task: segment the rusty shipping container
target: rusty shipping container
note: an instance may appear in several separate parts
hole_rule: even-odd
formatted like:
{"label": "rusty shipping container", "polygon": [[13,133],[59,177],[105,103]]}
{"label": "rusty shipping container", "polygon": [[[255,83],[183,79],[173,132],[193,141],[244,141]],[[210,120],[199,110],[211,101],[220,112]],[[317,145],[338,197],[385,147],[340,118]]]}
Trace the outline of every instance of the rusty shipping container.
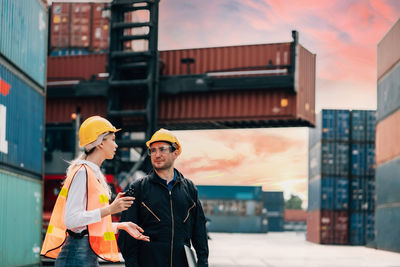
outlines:
{"label": "rusty shipping container", "polygon": [[377,73],[378,81],[387,73],[397,64],[399,63],[400,59],[400,51],[399,47],[400,41],[400,18],[391,28],[377,45]]}
{"label": "rusty shipping container", "polygon": [[347,211],[325,211],[317,210],[315,211],[307,211],[307,240],[311,242],[323,244],[348,244],[348,215]]}
{"label": "rusty shipping container", "polygon": [[65,49],[86,49],[91,52],[108,50],[109,38],[109,20],[110,16],[108,8],[109,4],[107,3],[91,3],[87,2],[83,3],[54,2],[51,8],[50,42],[50,50]]}
{"label": "rusty shipping container", "polygon": [[[164,62],[161,66],[161,73],[159,105],[159,125],[173,129],[245,128],[252,127],[278,126],[309,125],[314,125],[315,121],[315,56],[300,45],[296,49],[296,57],[290,54],[290,42],[281,44],[256,45],[164,51],[160,51],[160,60]],[[270,73],[266,75],[277,77],[281,75],[290,73],[292,61],[296,61],[296,76],[287,88],[248,88],[196,91],[191,90],[190,84],[185,84],[183,90],[176,93],[166,92],[163,78],[174,77],[193,77],[185,75],[188,73],[206,75],[211,73],[218,76],[222,72],[234,75],[244,71],[244,80],[249,70],[264,70],[271,71],[271,65],[282,73]],[[107,59],[106,53],[105,54],[91,55],[67,57],[49,57],[48,82],[64,80],[88,80],[94,75],[105,72]],[[144,100],[132,101],[127,96],[127,102],[121,104],[127,109],[144,107]],[[125,119],[124,122],[131,126],[143,125],[145,119]],[[194,63],[190,66],[184,66],[181,61],[188,57],[194,57]],[[52,84],[48,83],[51,90]]]}
{"label": "rusty shipping container", "polygon": [[378,122],[377,126],[376,135],[376,162],[378,165],[384,163],[393,159],[400,156],[400,108],[399,110],[382,121]]}

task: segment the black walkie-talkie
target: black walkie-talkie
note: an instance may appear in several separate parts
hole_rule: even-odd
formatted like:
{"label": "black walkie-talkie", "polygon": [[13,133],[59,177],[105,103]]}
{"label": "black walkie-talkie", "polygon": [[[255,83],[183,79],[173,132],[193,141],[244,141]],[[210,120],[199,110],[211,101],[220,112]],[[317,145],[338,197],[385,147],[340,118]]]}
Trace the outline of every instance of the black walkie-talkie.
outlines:
{"label": "black walkie-talkie", "polygon": [[129,186],[131,187],[126,191],[124,196],[134,197],[134,190],[133,186]]}

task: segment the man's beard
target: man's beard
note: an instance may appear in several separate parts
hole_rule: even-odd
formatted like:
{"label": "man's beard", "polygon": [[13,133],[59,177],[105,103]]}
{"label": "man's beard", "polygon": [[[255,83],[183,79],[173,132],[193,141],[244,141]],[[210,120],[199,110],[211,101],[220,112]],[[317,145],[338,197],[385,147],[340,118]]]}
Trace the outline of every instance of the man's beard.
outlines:
{"label": "man's beard", "polygon": [[161,171],[169,169],[173,166],[173,162],[166,162],[162,165],[164,166],[158,167],[157,167],[153,165],[153,168],[157,171]]}

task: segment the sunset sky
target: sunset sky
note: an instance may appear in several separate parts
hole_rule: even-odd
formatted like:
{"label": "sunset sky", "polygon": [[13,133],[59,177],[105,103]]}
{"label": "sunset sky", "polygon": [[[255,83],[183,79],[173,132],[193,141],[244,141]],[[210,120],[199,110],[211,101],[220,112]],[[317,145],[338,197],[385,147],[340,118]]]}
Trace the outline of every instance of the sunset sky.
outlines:
{"label": "sunset sky", "polygon": [[[177,0],[165,0],[160,2],[159,35],[159,50],[285,42],[292,42],[291,31],[296,29],[299,33],[299,42],[306,48],[317,55],[316,106],[318,111],[323,108],[376,109],[376,50],[377,44],[394,23],[400,18],[400,0],[299,0],[295,1],[269,0],[238,1],[234,0],[197,1]],[[209,131],[175,131],[183,146],[183,152],[177,162],[177,168],[198,184],[262,185],[264,190],[283,190],[287,198],[292,193],[299,195],[303,200],[307,200],[307,154],[308,128],[279,128],[274,129],[213,130]]]}

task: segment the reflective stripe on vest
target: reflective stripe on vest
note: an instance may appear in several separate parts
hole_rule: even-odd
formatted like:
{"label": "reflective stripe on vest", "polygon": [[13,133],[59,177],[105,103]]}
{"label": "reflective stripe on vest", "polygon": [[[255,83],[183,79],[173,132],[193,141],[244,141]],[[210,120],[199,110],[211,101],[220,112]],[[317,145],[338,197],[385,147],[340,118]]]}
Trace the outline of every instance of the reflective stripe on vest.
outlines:
{"label": "reflective stripe on vest", "polygon": [[[65,207],[70,185],[77,171],[83,166],[85,167],[87,175],[87,185],[88,191],[87,210],[92,210],[104,207],[109,205],[109,201],[105,190],[99,182],[91,168],[85,165],[79,165],[71,171],[71,175],[67,177],[63,186],[59,194],[53,210],[40,255],[56,259],[67,236],[65,221]],[[115,262],[119,261],[118,249],[110,215],[109,215],[102,218],[100,222],[95,223],[88,225],[89,239],[90,245],[93,251],[102,259]]]}

